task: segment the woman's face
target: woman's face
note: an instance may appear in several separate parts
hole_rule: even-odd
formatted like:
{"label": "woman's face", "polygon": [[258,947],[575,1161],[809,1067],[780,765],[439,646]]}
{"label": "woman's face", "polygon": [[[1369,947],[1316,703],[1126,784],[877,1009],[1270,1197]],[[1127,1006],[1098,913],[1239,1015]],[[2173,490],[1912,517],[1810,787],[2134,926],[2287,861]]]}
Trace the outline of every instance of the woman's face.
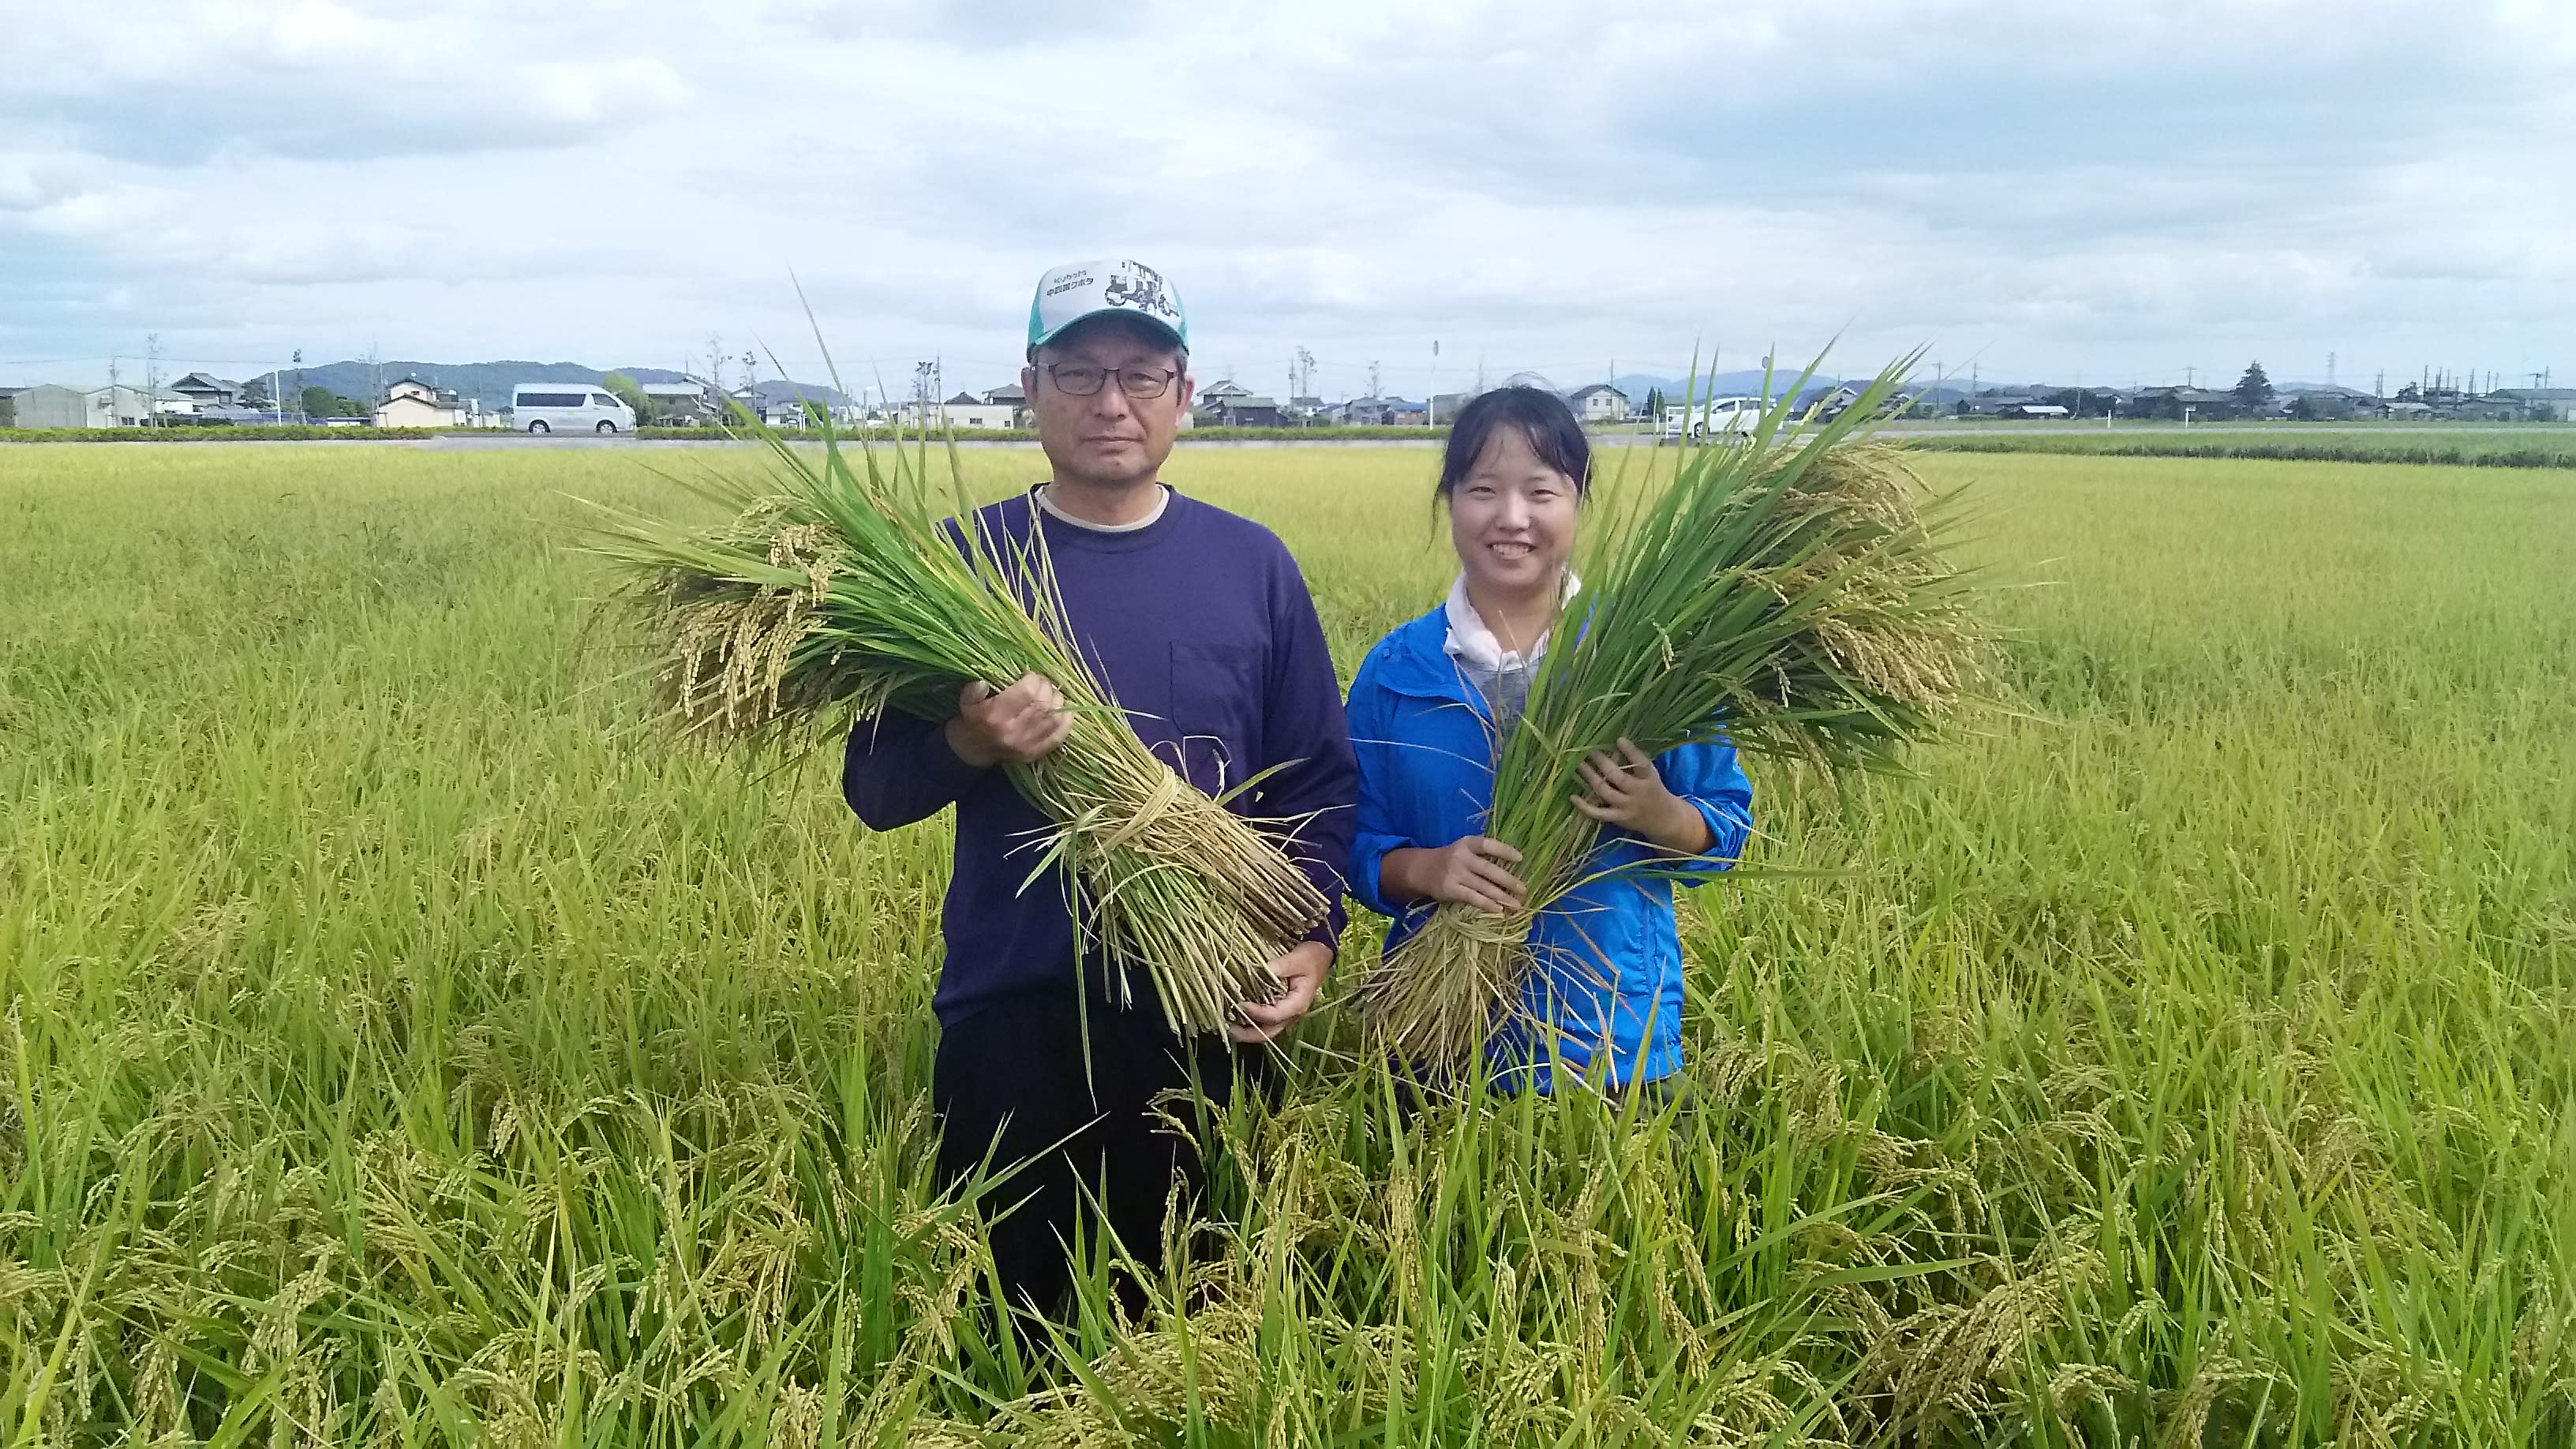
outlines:
{"label": "woman's face", "polygon": [[1493,433],[1469,473],[1456,485],[1449,500],[1452,541],[1471,586],[1496,595],[1525,597],[1558,587],[1576,538],[1578,497],[1575,481],[1541,461],[1520,428],[1502,426]]}

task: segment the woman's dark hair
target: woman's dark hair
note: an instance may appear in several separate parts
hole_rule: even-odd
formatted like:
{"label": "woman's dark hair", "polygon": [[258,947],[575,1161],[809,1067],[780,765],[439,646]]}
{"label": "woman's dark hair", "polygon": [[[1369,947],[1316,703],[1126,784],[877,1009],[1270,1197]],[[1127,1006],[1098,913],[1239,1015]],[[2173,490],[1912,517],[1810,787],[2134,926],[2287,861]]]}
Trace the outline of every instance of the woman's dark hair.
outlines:
{"label": "woman's dark hair", "polygon": [[1457,486],[1468,476],[1498,429],[1512,428],[1523,435],[1540,461],[1573,481],[1578,499],[1586,494],[1592,477],[1589,442],[1569,404],[1551,388],[1513,381],[1474,398],[1459,411],[1451,425],[1436,492],[1437,499],[1450,500]]}

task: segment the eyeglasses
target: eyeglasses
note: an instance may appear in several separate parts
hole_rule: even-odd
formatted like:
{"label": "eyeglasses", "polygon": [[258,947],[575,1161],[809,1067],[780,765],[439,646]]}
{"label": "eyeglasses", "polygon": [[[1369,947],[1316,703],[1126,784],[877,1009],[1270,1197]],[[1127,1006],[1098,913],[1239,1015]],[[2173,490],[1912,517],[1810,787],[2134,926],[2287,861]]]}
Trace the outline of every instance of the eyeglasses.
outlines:
{"label": "eyeglasses", "polygon": [[1103,368],[1080,364],[1058,363],[1044,365],[1043,369],[1059,390],[1070,396],[1086,397],[1098,394],[1108,379],[1115,375],[1121,392],[1131,399],[1148,400],[1162,396],[1179,374],[1171,369],[1156,370]]}

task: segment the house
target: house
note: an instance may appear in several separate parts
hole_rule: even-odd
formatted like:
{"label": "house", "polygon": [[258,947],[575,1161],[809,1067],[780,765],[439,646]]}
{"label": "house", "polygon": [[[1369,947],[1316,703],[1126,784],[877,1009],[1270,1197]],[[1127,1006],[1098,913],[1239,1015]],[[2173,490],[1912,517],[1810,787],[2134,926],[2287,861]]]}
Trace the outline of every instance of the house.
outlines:
{"label": "house", "polygon": [[1431,415],[1434,421],[1452,421],[1478,394],[1471,391],[1434,394],[1430,401]]}
{"label": "house", "polygon": [[14,416],[9,425],[21,428],[76,428],[92,426],[90,406],[86,395],[80,390],[56,384],[37,384],[14,390],[8,404]]}
{"label": "house", "polygon": [[987,391],[982,398],[987,405],[1011,408],[1012,427],[1025,429],[1033,425],[1025,393],[1019,383],[1011,382]]}
{"label": "house", "polygon": [[2233,392],[2173,386],[2144,388],[2134,396],[2133,411],[2136,416],[2180,421],[2185,420],[2204,421],[2235,417],[2242,407]]}
{"label": "house", "polygon": [[374,424],[380,428],[430,428],[461,427],[466,425],[466,410],[457,393],[410,376],[390,385],[375,411]]}
{"label": "house", "polygon": [[1220,417],[1222,425],[1232,427],[1276,427],[1281,425],[1282,417],[1280,406],[1273,398],[1247,394],[1231,398],[1224,404]]}
{"label": "house", "polygon": [[931,424],[935,429],[943,425],[952,430],[1005,431],[1016,427],[1020,406],[1009,403],[995,403],[962,391],[941,405]]}
{"label": "house", "polygon": [[171,390],[187,398],[193,411],[200,412],[234,407],[239,404],[242,392],[241,385],[232,381],[216,378],[202,372],[192,372],[171,384]]}
{"label": "house", "polygon": [[1393,397],[1373,397],[1354,398],[1338,407],[1338,421],[1349,426],[1377,426],[1420,425],[1427,421],[1426,404]]}
{"label": "house", "polygon": [[1970,415],[1987,416],[2021,416],[2021,409],[2040,401],[2035,395],[2017,393],[1989,392],[1969,398],[1968,408]]}
{"label": "house", "polygon": [[718,421],[718,408],[713,391],[706,383],[694,379],[673,383],[639,383],[639,389],[654,408],[654,424],[674,426],[699,426]]}
{"label": "house", "polygon": [[1291,396],[1282,410],[1283,417],[1301,423],[1313,420],[1328,420],[1331,412],[1331,407],[1318,396]]}
{"label": "house", "polygon": [[198,409],[193,420],[202,425],[241,426],[279,425],[290,421],[289,416],[281,410],[237,405],[226,407],[210,407]]}
{"label": "house", "polygon": [[2499,389],[2490,398],[2511,400],[2520,406],[2524,420],[2539,422],[2576,422],[2576,388],[2532,387]]}
{"label": "house", "polygon": [[2335,421],[2384,415],[2385,407],[2381,400],[2367,393],[2343,387],[2298,389],[2283,395],[2277,400],[2277,409],[2282,415],[2302,420]]}
{"label": "house", "polygon": [[1198,389],[1195,396],[1195,406],[1201,410],[1221,413],[1229,402],[1252,395],[1251,389],[1229,380],[1218,380]]}
{"label": "house", "polygon": [[124,385],[111,385],[89,390],[83,394],[78,421],[43,426],[101,427],[132,427],[189,414],[193,409],[187,398],[166,388],[147,394],[146,390]]}
{"label": "house", "polygon": [[0,427],[15,427],[15,399],[19,393],[28,390],[20,386],[0,386]]}
{"label": "house", "polygon": [[1586,423],[1598,423],[1624,421],[1632,415],[1633,407],[1625,393],[1604,382],[1587,386],[1567,395],[1567,401],[1575,410],[1579,419]]}
{"label": "house", "polygon": [[2528,406],[2520,399],[2498,393],[2481,397],[2465,398],[2449,410],[2452,416],[2465,420],[2505,422],[2524,421],[2528,416]]}

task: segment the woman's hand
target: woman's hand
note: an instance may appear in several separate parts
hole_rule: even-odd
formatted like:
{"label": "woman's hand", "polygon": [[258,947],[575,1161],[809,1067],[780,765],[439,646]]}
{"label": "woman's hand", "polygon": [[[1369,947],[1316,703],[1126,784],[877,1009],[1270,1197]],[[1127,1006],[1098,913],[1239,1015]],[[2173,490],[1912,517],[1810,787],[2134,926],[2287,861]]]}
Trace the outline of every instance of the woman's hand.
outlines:
{"label": "woman's hand", "polygon": [[1412,901],[1425,900],[1460,905],[1498,915],[1511,915],[1521,908],[1527,893],[1523,882],[1507,868],[1523,859],[1517,850],[1488,836],[1467,836],[1440,848],[1403,847],[1388,851],[1380,861],[1380,890],[1391,898]]}
{"label": "woman's hand", "polygon": [[1586,789],[1572,798],[1574,809],[1599,822],[1621,828],[1674,855],[1695,856],[1707,851],[1714,841],[1706,819],[1694,805],[1668,789],[1650,757],[1624,736],[1618,742],[1619,756],[1596,751],[1576,767]]}

